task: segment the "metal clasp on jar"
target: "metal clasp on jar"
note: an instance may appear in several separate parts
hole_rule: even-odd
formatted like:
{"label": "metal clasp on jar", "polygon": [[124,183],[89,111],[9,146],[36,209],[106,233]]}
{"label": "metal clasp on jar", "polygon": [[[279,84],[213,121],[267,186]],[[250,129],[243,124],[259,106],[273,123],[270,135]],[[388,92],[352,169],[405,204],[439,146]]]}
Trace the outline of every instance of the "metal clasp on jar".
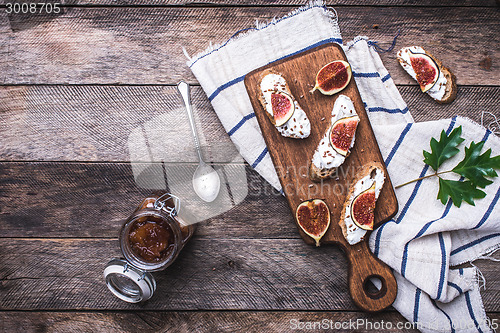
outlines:
{"label": "metal clasp on jar", "polygon": [[[181,206],[181,202],[180,198],[170,193],[164,193],[155,200],[153,207],[158,210],[162,210],[162,209],[166,212],[173,218],[178,215],[178,213],[180,210]],[[167,207],[166,202],[171,199],[172,199],[173,203],[174,203],[174,207],[168,206]]]}

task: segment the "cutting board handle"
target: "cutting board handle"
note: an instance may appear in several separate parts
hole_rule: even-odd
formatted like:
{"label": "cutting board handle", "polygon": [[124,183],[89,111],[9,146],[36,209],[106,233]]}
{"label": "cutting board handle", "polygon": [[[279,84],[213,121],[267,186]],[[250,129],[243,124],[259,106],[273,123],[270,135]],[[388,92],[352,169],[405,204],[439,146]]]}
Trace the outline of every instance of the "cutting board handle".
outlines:
{"label": "cutting board handle", "polygon": [[[397,283],[393,274],[391,268],[374,256],[369,249],[366,240],[346,249],[346,253],[349,261],[349,285],[350,293],[355,304],[363,310],[371,312],[380,311],[390,306],[395,300],[397,293]],[[382,284],[381,290],[377,290],[370,286],[369,280],[372,278],[379,279]]]}

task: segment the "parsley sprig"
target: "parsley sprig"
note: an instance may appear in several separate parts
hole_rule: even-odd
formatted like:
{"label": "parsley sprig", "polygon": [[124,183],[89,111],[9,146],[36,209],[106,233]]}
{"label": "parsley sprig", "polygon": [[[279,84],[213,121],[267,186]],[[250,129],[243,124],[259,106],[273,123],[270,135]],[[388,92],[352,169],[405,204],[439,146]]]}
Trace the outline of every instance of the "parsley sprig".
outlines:
{"label": "parsley sprig", "polygon": [[[465,147],[465,155],[462,161],[456,165],[453,169],[445,171],[439,171],[440,166],[447,160],[459,153],[459,146],[465,139],[461,138],[462,130],[461,126],[452,131],[448,136],[444,130],[441,133],[439,141],[434,138],[430,140],[431,152],[423,151],[424,163],[428,165],[434,170],[433,174],[418,178],[395,187],[399,188],[406,185],[426,178],[435,177],[439,177],[439,189],[437,197],[443,204],[446,204],[450,198],[455,206],[460,207],[463,201],[474,206],[474,199],[484,198],[487,194],[482,189],[494,182],[486,177],[497,177],[496,170],[500,169],[500,155],[491,157],[491,148],[482,154],[480,154],[485,142],[471,142],[469,147]],[[457,181],[442,178],[441,175],[452,172],[457,174],[464,178]]]}

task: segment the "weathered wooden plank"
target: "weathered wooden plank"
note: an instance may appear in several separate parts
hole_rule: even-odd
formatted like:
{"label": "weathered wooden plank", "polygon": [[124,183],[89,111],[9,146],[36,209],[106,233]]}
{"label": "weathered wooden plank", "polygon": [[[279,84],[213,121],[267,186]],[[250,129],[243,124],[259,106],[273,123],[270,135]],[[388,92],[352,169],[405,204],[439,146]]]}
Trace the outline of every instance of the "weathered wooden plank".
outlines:
{"label": "weathered wooden plank", "polygon": [[[124,0],[117,1],[109,0],[62,0],[62,6],[104,6],[108,5],[115,6],[303,6],[305,2],[296,0],[273,0],[272,2],[264,0],[254,0],[250,1],[244,0],[213,0],[209,1],[201,0]],[[403,6],[438,7],[443,6],[458,7],[462,6],[481,7],[495,7],[495,0],[489,0],[475,1],[473,0],[461,0],[455,1],[449,0],[445,0],[437,2],[430,0],[414,1],[416,0],[385,0],[381,1],[371,0],[364,0],[362,6]],[[325,4],[329,6],[359,6],[361,2],[354,0],[326,0]],[[1,5],[8,0],[0,0]]]}
{"label": "weathered wooden plank", "polygon": [[[0,164],[0,234],[4,237],[116,237],[124,221],[151,191],[135,181],[131,165],[124,163],[4,163]],[[292,216],[284,198],[248,166],[232,164],[223,166],[229,178],[246,173],[246,189],[237,189],[232,192],[248,190],[248,193],[242,202],[224,206],[231,210],[212,217],[198,225],[197,235],[215,238],[299,238]],[[193,207],[194,203],[184,202],[181,209],[197,213],[198,208]],[[173,172],[185,169],[194,171],[195,164],[179,164]],[[190,180],[185,186],[187,192],[191,186]]]}
{"label": "weathered wooden plank", "polygon": [[[158,284],[154,297],[143,305],[129,304],[119,300],[107,290],[102,277],[103,267],[110,258],[119,255],[118,241],[114,239],[3,239],[0,248],[0,310],[61,310],[65,309],[82,310],[134,310],[299,310],[330,310],[357,311],[347,291],[347,264],[339,248],[307,246],[299,239],[216,239],[195,237],[183,250],[176,262],[166,270],[155,274]],[[499,311],[498,297],[500,282],[497,278],[498,270],[496,263],[481,260],[478,265],[488,282],[488,288],[481,293],[487,311]]]}
{"label": "weathered wooden plank", "polygon": [[[11,312],[0,312],[0,328],[13,333],[36,332],[52,332],[56,333],[77,332],[113,333],[130,332],[210,332],[230,333],[265,332],[287,332],[303,326],[298,325],[316,325],[317,330],[335,329],[336,332],[368,332],[378,331],[391,332],[417,332],[406,319],[396,312],[386,312],[375,314],[369,314],[357,312],[284,312],[221,311],[173,312],[154,311],[86,312],[31,312],[27,314],[23,312],[15,311]],[[491,320],[500,321],[500,313],[488,313]],[[375,329],[372,327],[381,327],[382,324],[384,329]]]}
{"label": "weathered wooden plank", "polygon": [[[292,8],[284,7],[192,7],[180,8],[176,6],[156,8],[116,7],[98,8],[68,8],[63,15],[48,18],[42,14],[22,19],[9,18],[3,11],[0,16],[2,36],[0,40],[0,71],[4,74],[1,83],[6,84],[37,83],[109,83],[116,82],[140,84],[165,83],[175,83],[181,79],[196,82],[186,65],[182,49],[183,45],[191,55],[205,49],[210,41],[223,42],[239,29],[252,26],[256,20],[265,21],[286,14]],[[389,45],[397,31],[402,29],[397,46],[422,45],[431,51],[456,73],[459,84],[497,85],[500,80],[500,50],[491,46],[500,43],[499,29],[500,13],[490,8],[467,7],[361,7],[346,6],[337,8],[341,30],[346,41],[360,34],[369,36],[383,45]],[[410,79],[395,61],[395,51],[382,56],[397,83],[410,83]],[[479,63],[487,54],[492,60],[492,68],[488,71],[480,68]]]}
{"label": "weathered wooden plank", "polygon": [[[456,115],[467,117],[481,124],[481,116],[483,112],[488,112],[494,115],[500,119],[500,106],[498,102],[500,99],[500,87],[462,86],[458,86],[457,98],[450,104],[443,105],[436,102],[429,96],[421,92],[419,87],[415,86],[397,86],[412,115],[417,122],[446,118],[450,118]],[[499,128],[499,126],[494,126],[490,123],[495,119],[490,115],[486,115],[483,119],[483,124],[487,126]]]}
{"label": "weathered wooden plank", "polygon": [[[17,160],[116,161],[143,160],[148,161],[193,162],[197,159],[186,113],[176,88],[172,86],[14,86],[0,87],[0,160]],[[456,114],[467,116],[480,123],[482,111],[488,111],[500,118],[500,87],[479,87],[459,86],[457,98],[451,105],[439,105],[415,85],[398,87],[415,119],[421,121],[450,117]],[[209,161],[221,162],[238,161],[237,151],[218,119],[201,87],[193,87],[192,95],[195,117],[205,158]],[[140,144],[142,137],[147,137],[148,145],[152,150]]]}
{"label": "weathered wooden plank", "polygon": [[[0,158],[10,160],[28,159],[34,160],[135,161],[196,162],[197,157],[186,111],[176,87],[168,86],[17,86],[15,87],[0,87],[0,136],[2,140],[0,147]],[[192,100],[202,148],[206,160],[220,162],[241,161],[236,150],[210,105],[202,89],[197,87],[192,90]]]}
{"label": "weathered wooden plank", "polygon": [[[4,239],[0,248],[2,259],[0,272],[0,310],[25,309],[171,309],[179,310],[210,309],[320,309],[325,310],[356,309],[349,297],[346,282],[347,277],[346,264],[342,253],[336,248],[316,248],[304,244],[302,240],[248,240],[220,240],[195,238],[184,249],[177,261],[165,271],[155,274],[158,285],[154,298],[143,305],[128,304],[117,299],[107,290],[102,277],[102,271],[108,259],[119,256],[119,245],[116,240],[74,239]],[[311,272],[322,272],[312,276]]]}

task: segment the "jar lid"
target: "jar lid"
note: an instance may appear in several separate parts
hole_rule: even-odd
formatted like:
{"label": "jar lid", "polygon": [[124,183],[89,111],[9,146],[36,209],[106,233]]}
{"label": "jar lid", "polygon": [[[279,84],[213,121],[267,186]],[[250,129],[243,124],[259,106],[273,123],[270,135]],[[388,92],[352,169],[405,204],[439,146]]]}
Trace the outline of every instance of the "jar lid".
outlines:
{"label": "jar lid", "polygon": [[149,272],[141,270],[133,266],[124,259],[118,259],[114,258],[108,263],[104,271],[104,276],[107,286],[113,294],[124,301],[132,303],[136,303],[147,300],[151,298],[156,288],[156,282],[152,275]]}

